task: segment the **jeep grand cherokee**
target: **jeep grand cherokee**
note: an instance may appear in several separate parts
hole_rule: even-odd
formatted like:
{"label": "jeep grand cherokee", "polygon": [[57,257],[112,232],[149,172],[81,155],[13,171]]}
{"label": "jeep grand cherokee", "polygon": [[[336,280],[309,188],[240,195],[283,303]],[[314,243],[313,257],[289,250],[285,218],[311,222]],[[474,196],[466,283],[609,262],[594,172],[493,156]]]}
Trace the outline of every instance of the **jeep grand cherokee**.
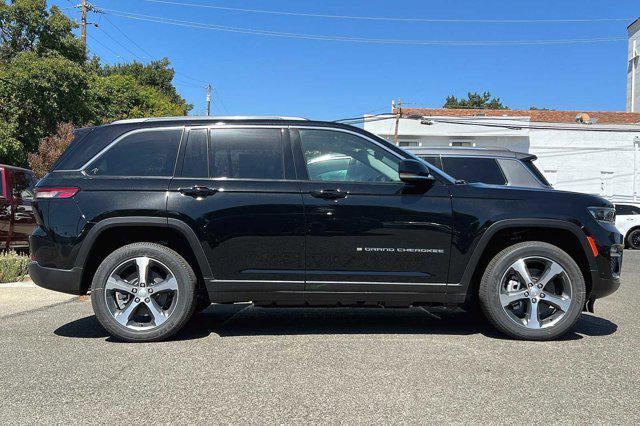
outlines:
{"label": "jeep grand cherokee", "polygon": [[592,310],[594,301],[617,290],[624,242],[614,225],[615,211],[610,203],[596,196],[545,189],[465,183],[454,179],[411,154],[359,128],[341,124],[291,118],[221,117],[126,120],[77,132],[76,139],[37,186],[34,204],[38,225],[30,239],[33,260],[28,268],[34,281],[43,287],[76,295],[90,291],[96,317],[111,334],[126,341],[151,341],[167,338],[181,329],[195,311],[214,303],[252,302],[262,306],[369,306],[400,307],[437,305],[479,308],[497,329],[515,338],[543,340],[556,338],[572,328],[583,309]]}

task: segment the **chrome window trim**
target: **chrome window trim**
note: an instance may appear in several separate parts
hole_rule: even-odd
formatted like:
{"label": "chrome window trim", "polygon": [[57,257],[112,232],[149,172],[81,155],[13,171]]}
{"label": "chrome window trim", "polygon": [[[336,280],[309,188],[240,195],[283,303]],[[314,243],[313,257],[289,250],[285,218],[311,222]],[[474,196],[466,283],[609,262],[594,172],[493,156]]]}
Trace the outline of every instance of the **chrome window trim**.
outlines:
{"label": "chrome window trim", "polygon": [[[131,135],[144,132],[148,132],[162,130],[182,130],[182,132],[178,146],[178,150],[179,150],[183,135],[185,126],[174,126],[164,127],[159,127],[137,129],[134,129],[119,136],[101,150],[79,168],[78,169],[64,170],[57,170],[60,171],[70,171],[81,172],[87,176],[95,177],[85,172],[85,170],[90,164],[101,156],[109,150],[123,139]],[[129,177],[134,177],[132,176],[126,176]]]}

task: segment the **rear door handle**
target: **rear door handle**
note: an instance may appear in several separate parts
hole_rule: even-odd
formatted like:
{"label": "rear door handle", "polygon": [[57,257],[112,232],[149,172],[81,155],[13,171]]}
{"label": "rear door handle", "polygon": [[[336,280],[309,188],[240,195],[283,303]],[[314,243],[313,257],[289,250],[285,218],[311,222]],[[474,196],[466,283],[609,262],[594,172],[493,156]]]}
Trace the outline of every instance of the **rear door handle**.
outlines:
{"label": "rear door handle", "polygon": [[310,192],[310,195],[316,198],[332,200],[344,198],[347,196],[348,192],[342,191],[339,189],[324,189],[322,190],[314,190]]}
{"label": "rear door handle", "polygon": [[216,194],[219,190],[201,186],[196,186],[189,188],[181,188],[177,190],[183,195],[190,196],[196,198],[202,198],[210,196]]}

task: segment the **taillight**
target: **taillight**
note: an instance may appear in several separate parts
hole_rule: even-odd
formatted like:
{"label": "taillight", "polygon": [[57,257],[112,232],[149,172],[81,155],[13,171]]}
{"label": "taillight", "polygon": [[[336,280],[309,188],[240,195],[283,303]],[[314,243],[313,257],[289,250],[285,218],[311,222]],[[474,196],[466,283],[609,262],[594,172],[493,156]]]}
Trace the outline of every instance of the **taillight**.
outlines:
{"label": "taillight", "polygon": [[77,194],[80,188],[74,187],[66,187],[62,188],[35,188],[35,199],[43,199],[66,198],[70,198]]}

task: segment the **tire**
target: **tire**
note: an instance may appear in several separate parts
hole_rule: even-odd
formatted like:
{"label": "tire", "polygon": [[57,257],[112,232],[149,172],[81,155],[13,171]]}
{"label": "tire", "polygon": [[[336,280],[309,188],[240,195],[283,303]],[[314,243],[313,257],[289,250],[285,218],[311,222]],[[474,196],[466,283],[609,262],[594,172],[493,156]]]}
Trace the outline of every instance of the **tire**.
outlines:
{"label": "tire", "polygon": [[640,228],[636,228],[636,229],[631,230],[627,236],[627,240],[626,242],[628,247],[635,250],[640,250]]}
{"label": "tire", "polygon": [[[479,298],[482,309],[489,321],[501,332],[516,339],[529,340],[553,340],[563,335],[572,329],[580,316],[585,302],[585,282],[581,270],[571,256],[556,246],[543,242],[532,241],[515,244],[501,251],[489,263],[483,275],[479,288]],[[520,273],[523,263],[525,274]],[[529,279],[524,279],[522,275],[529,275]]]}
{"label": "tire", "polygon": [[[101,325],[115,338],[129,342],[147,342],[165,340],[180,330],[192,316],[196,307],[196,291],[197,281],[194,271],[185,259],[173,250],[161,245],[153,243],[142,242],[126,245],[116,250],[104,259],[97,269],[92,282],[91,300],[94,312]],[[144,270],[144,277],[140,274],[140,270]]]}

